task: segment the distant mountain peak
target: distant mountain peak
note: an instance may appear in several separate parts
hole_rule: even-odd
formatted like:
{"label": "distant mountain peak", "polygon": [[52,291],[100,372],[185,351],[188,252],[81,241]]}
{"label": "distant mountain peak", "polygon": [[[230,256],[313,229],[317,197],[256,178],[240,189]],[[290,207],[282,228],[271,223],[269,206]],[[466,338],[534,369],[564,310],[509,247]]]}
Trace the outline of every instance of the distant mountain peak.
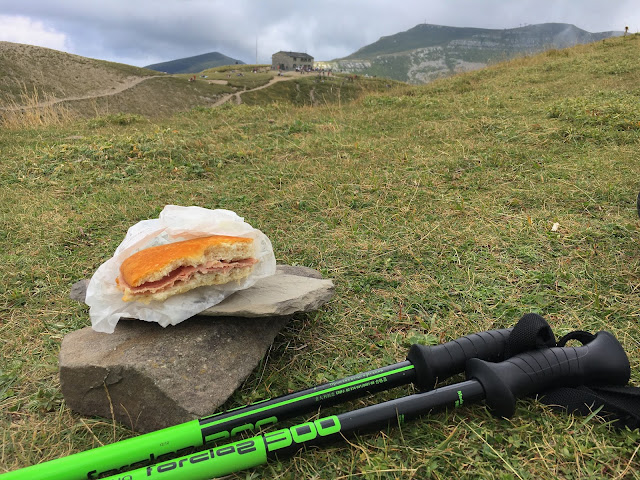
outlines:
{"label": "distant mountain peak", "polygon": [[551,48],[565,48],[578,44],[589,43],[613,36],[622,35],[623,32],[610,32],[590,33],[571,24],[561,23],[549,23],[526,25],[514,28],[494,29],[446,26],[423,23],[402,32],[382,37],[377,41],[361,48],[354,53],[343,58],[327,62],[328,67],[339,71],[387,77],[412,83],[423,83],[459,72],[481,68],[489,64],[519,55],[536,53]]}
{"label": "distant mountain peak", "polygon": [[229,57],[218,52],[207,53],[149,65],[144,68],[172,74],[179,73],[198,73],[207,69],[225,65],[244,64],[245,62]]}

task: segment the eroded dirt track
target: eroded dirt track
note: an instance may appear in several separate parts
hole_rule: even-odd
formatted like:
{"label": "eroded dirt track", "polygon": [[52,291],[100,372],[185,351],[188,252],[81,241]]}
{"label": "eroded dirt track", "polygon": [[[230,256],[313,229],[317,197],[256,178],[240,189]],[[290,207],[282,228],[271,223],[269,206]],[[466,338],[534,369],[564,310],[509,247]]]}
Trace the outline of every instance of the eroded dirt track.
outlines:
{"label": "eroded dirt track", "polygon": [[266,84],[255,88],[250,90],[245,90],[241,92],[237,92],[232,94],[228,94],[223,96],[211,106],[219,106],[229,101],[233,98],[235,103],[238,104],[242,103],[241,99],[241,95],[248,92],[260,90],[268,87],[278,82],[292,80],[296,77],[289,75],[283,76],[275,76]]}
{"label": "eroded dirt track", "polygon": [[[156,75],[145,77],[130,77],[116,87],[112,87],[85,95],[52,99],[28,105],[14,105],[7,107],[0,107],[0,110],[9,111],[15,111],[38,108],[48,107],[63,102],[87,100],[116,95],[134,87],[143,82],[150,79],[162,77],[167,77],[164,75]],[[275,83],[294,79],[295,77],[291,75],[275,76],[266,84],[249,90],[224,95],[214,102],[211,106],[219,106],[233,99],[237,104],[241,104],[241,94],[266,88]]]}

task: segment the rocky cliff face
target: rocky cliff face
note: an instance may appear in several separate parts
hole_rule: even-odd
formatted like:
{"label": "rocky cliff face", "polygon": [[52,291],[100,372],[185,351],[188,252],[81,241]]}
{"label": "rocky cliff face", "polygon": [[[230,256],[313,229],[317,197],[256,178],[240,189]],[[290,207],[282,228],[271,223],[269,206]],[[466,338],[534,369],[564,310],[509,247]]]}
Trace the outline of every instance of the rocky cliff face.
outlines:
{"label": "rocky cliff face", "polygon": [[435,79],[461,72],[483,68],[489,64],[510,59],[520,55],[527,55],[550,49],[566,48],[577,44],[594,42],[612,36],[620,35],[622,32],[612,32],[590,33],[568,24],[539,24],[512,29],[496,30],[447,27],[432,25],[419,25],[405,32],[382,38],[376,42],[361,49],[348,57],[327,62],[316,62],[319,66],[337,71],[363,75],[386,77],[415,84],[426,83]]}

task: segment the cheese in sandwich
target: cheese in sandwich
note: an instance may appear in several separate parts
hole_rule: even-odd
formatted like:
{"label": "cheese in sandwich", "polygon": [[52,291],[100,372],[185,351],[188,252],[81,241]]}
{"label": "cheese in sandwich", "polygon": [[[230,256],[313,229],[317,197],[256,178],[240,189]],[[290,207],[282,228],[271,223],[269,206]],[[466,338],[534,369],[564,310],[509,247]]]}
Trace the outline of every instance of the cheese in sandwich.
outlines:
{"label": "cheese in sandwich", "polygon": [[162,301],[173,295],[180,294],[201,286],[219,285],[241,280],[249,276],[256,262],[254,240],[249,238],[219,235],[214,235],[147,248],[137,252],[124,260],[120,267],[120,273],[116,281],[117,286],[123,293],[123,301],[138,300],[147,303],[152,300]]}

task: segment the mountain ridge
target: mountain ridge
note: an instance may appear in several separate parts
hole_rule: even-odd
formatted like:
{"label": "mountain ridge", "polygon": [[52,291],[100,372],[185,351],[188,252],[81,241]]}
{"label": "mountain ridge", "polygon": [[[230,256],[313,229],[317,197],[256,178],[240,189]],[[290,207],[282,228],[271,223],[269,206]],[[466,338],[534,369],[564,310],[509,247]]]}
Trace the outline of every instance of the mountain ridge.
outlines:
{"label": "mountain ridge", "polygon": [[579,44],[588,43],[623,34],[616,31],[592,33],[579,28],[572,24],[558,23],[544,23],[508,29],[491,29],[471,27],[457,27],[427,24],[420,24],[406,31],[383,37],[345,57],[322,63],[325,68],[365,75],[382,76],[412,83],[426,83],[435,79],[463,71],[475,70],[496,62],[509,59],[519,55],[536,53],[552,48],[561,49]]}
{"label": "mountain ridge", "polygon": [[202,54],[158,63],[145,66],[144,68],[171,74],[184,73],[198,73],[208,69],[226,65],[241,64],[246,63],[232,58],[218,52],[209,52]]}

